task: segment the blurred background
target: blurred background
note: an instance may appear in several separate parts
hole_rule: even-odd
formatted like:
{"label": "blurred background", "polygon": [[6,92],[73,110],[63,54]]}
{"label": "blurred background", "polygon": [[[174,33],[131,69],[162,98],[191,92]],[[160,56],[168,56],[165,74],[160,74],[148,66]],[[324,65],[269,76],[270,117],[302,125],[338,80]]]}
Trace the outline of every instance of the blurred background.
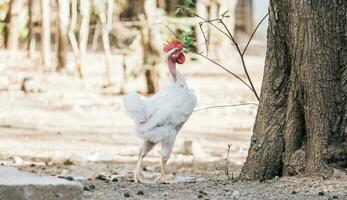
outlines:
{"label": "blurred background", "polygon": [[[183,4],[182,0],[0,0],[0,159],[2,163],[14,165],[24,165],[29,163],[62,164],[77,164],[95,162],[134,162],[137,158],[139,140],[132,134],[133,124],[122,108],[122,95],[135,91],[149,96],[170,81],[165,63],[162,57],[162,48],[166,41],[174,38],[182,32],[191,31],[196,39],[193,49],[199,52],[207,53],[199,26],[200,20],[185,13],[175,13],[178,4]],[[242,164],[246,157],[257,106],[244,106],[242,107],[220,108],[194,112],[178,136],[172,157],[169,162],[189,162],[194,161],[209,162],[224,159],[227,151],[227,144],[231,144],[229,160],[238,165]],[[195,93],[198,99],[197,109],[218,105],[257,102],[250,90],[234,78],[207,60],[192,53],[187,53],[187,63],[177,67],[185,76],[189,86]],[[267,0],[260,1],[244,0],[193,0],[194,8],[199,15],[209,19],[219,18],[227,9],[230,17],[223,19],[243,49],[255,27],[267,12]],[[240,58],[229,40],[206,23],[202,28],[208,38],[208,56],[243,78],[245,77]],[[266,36],[267,20],[265,20],[256,33],[245,56],[247,66],[258,92],[260,88],[266,48]],[[158,161],[159,150],[157,147],[148,157],[148,161]]]}

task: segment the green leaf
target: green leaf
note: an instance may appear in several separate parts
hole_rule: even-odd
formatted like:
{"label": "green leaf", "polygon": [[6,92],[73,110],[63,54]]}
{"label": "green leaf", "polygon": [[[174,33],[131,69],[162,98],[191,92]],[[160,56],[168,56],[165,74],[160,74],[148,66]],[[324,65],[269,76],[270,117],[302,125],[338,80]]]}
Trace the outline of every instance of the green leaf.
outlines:
{"label": "green leaf", "polygon": [[185,7],[189,7],[194,5],[193,1],[191,0],[184,0],[184,3]]}
{"label": "green leaf", "polygon": [[184,51],[188,52],[191,46],[195,40],[195,39],[193,36],[192,38],[193,32],[192,30],[186,30],[188,31],[184,31],[178,38],[178,40],[182,41],[184,45]]}
{"label": "green leaf", "polygon": [[184,10],[180,7],[177,7],[175,13],[176,15],[182,13],[183,11]]}

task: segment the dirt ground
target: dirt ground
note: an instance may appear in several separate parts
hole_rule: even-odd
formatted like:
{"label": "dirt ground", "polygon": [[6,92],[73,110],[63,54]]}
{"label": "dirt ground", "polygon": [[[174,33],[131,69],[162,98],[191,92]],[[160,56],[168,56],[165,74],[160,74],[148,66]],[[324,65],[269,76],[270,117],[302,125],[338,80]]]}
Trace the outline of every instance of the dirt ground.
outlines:
{"label": "dirt ground", "polygon": [[[82,182],[84,186],[84,199],[102,200],[111,199],[279,199],[347,199],[347,179],[345,173],[337,171],[333,177],[289,177],[263,182],[238,182],[236,178],[246,157],[257,107],[249,106],[211,109],[194,113],[179,134],[167,170],[169,184],[138,184],[133,182],[131,172],[135,166],[140,141],[132,133],[132,122],[125,113],[121,103],[122,96],[117,94],[119,87],[104,87],[104,58],[102,54],[89,55],[87,63],[91,63],[86,72],[86,80],[81,80],[67,73],[59,74],[36,69],[35,63],[26,58],[25,52],[10,56],[8,52],[0,52],[0,163],[13,166],[38,174],[45,174]],[[235,79],[210,63],[191,61],[178,68],[186,77],[188,84],[198,97],[197,109],[218,105],[234,104],[257,101],[249,91]],[[245,58],[257,89],[260,90],[264,55],[250,55]],[[159,172],[159,150],[157,146],[145,159],[145,174],[154,178]],[[126,92],[143,89],[143,77],[129,78]],[[120,81],[122,57],[117,55],[113,57],[115,65],[112,69],[115,84]],[[240,61],[232,57],[226,62],[228,67],[243,77]],[[30,81],[33,92],[25,93],[20,90],[23,78],[31,77]],[[131,57],[126,61],[131,70],[136,68],[136,62]],[[225,161],[228,144],[231,144],[228,168]],[[191,151],[184,150],[183,143],[192,142]],[[184,183],[187,178],[192,179],[194,183]],[[229,179],[226,175],[226,168],[229,172]],[[160,68],[165,71],[163,64]]]}
{"label": "dirt ground", "polygon": [[[168,184],[152,184],[134,183],[131,175],[131,171],[124,171],[124,169],[130,169],[135,163],[95,163],[84,166],[72,165],[58,165],[50,166],[40,165],[22,166],[21,169],[39,174],[46,174],[82,183],[84,188],[83,198],[87,200],[140,199],[243,199],[247,200],[260,199],[276,199],[321,200],[347,199],[347,176],[345,172],[336,170],[333,176],[325,177],[305,177],[301,176],[297,177],[291,177],[277,178],[263,182],[241,182],[237,181],[237,176],[242,166],[232,164],[228,166],[229,174],[229,178],[226,174],[226,165],[224,161],[203,163],[199,162],[179,163],[172,163],[168,165]],[[158,176],[159,166],[154,163],[145,162],[145,176],[153,175]],[[195,177],[196,181],[189,183],[183,183],[181,177]]]}

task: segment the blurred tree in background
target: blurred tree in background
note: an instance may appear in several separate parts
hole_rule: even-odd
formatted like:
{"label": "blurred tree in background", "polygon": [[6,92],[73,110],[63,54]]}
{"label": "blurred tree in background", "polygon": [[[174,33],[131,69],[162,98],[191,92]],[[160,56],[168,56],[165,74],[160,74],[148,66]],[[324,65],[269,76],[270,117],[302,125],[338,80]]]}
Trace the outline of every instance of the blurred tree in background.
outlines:
{"label": "blurred tree in background", "polygon": [[[183,4],[184,0],[58,0],[0,0],[0,47],[9,52],[27,52],[29,58],[40,63],[42,67],[36,66],[37,68],[50,71],[65,72],[69,71],[69,65],[73,64],[73,72],[81,78],[87,78],[84,70],[88,68],[87,57],[89,53],[103,52],[105,59],[105,86],[110,86],[117,83],[123,93],[125,80],[129,74],[126,64],[127,57],[135,53],[140,70],[132,71],[138,76],[144,76],[147,88],[147,93],[153,93],[159,89],[160,74],[158,67],[161,56],[161,49],[165,40],[172,39],[182,32],[188,30],[193,30],[198,39],[196,44],[203,43],[201,32],[187,12],[175,13],[177,5]],[[250,16],[251,0],[192,0],[194,7],[200,15],[210,19],[217,17],[227,10],[231,16],[225,21],[232,31],[236,27],[245,32],[251,29],[252,24],[248,22],[248,28],[243,28],[241,24],[246,24],[243,15]],[[218,57],[223,48],[227,48],[223,37],[215,36],[217,33],[207,27],[202,27],[207,35],[212,56]],[[122,55],[122,80],[116,83],[113,67],[113,55]],[[206,52],[205,45],[192,46]],[[235,19],[239,19],[237,24]]]}

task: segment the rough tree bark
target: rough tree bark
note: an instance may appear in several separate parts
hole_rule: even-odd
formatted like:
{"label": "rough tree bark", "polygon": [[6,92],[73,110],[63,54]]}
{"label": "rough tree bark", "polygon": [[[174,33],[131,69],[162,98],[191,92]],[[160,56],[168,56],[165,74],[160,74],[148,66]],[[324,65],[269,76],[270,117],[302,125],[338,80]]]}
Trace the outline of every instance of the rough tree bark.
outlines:
{"label": "rough tree bark", "polygon": [[47,69],[51,67],[51,55],[50,48],[51,50],[50,42],[51,44],[50,20],[50,1],[48,0],[41,0],[42,18],[41,37],[41,51],[43,64],[45,68],[46,69]]}
{"label": "rough tree bark", "polygon": [[270,0],[270,13],[268,33],[268,44],[261,95],[259,106],[248,156],[242,170],[240,177],[244,180],[260,180],[269,179],[275,176],[288,175],[325,173],[330,171],[331,167],[337,165],[347,167],[347,146],[346,142],[347,128],[347,22],[346,14],[347,10],[347,1],[301,0],[286,1]]}
{"label": "rough tree bark", "polygon": [[69,23],[70,5],[70,1],[68,0],[57,0],[58,6],[58,44],[57,59],[58,63],[57,67],[57,71],[61,71],[66,68],[67,59],[66,57],[68,44],[68,37]]}

